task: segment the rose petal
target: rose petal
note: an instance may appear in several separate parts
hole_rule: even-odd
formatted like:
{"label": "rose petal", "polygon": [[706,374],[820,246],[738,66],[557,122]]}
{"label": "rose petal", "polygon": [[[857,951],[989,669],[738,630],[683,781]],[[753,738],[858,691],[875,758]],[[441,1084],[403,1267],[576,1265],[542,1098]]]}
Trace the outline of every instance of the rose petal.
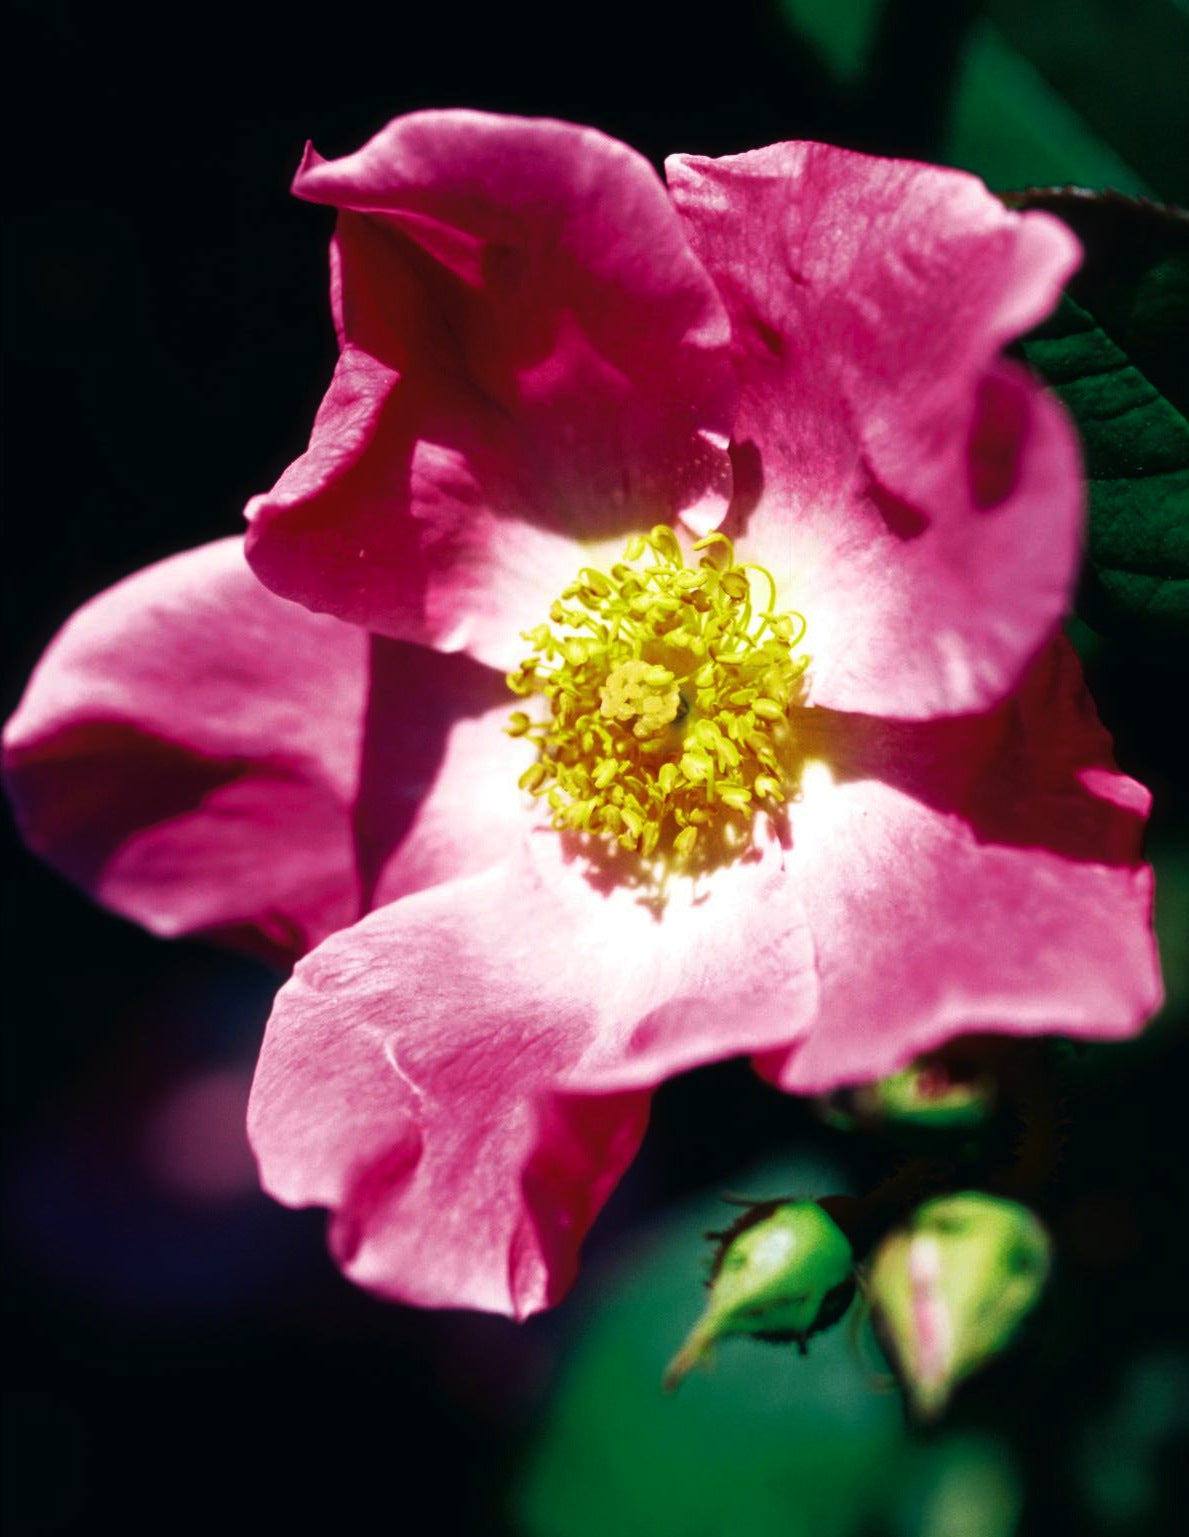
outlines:
{"label": "rose petal", "polygon": [[512,699],[500,675],[468,659],[374,636],[275,597],[248,571],[239,539],[228,539],[173,558],[133,576],[84,606],[50,645],[4,735],[6,780],[23,834],[38,853],[109,906],[164,936],[201,932],[286,963],[380,901],[495,864],[526,819],[528,800],[516,787],[527,749],[504,734]]}
{"label": "rose petal", "polygon": [[1061,639],[1035,663],[1019,695],[994,715],[923,726],[885,724],[856,717],[819,720],[820,745],[833,764],[811,763],[793,818],[791,869],[810,917],[822,996],[813,1032],[788,1054],[766,1060],[761,1069],[788,1090],[816,1092],[890,1073],[921,1052],[964,1033],[1061,1034],[1096,1039],[1135,1034],[1160,1004],[1160,974],[1151,927],[1152,877],[1140,854],[1148,793],[1114,768],[1109,739],[1097,719],[1071,648]]}
{"label": "rose petal", "polygon": [[1054,628],[1067,603],[1078,559],[1082,494],[1075,438],[1062,410],[1021,370],[996,361],[1001,346],[1049,312],[1079,255],[1073,235],[1048,215],[1010,213],[969,175],[807,144],[787,144],[720,160],[677,157],[668,164],[671,187],[692,242],[728,303],[743,394],[735,433],[736,499],[729,523],[749,556],[776,572],[786,601],[807,616],[812,704],[909,719],[982,709],[1004,697]]}
{"label": "rose petal", "polygon": [[467,1306],[524,1316],[554,1301],[568,1282],[587,1226],[634,1150],[644,1123],[644,1090],[688,1065],[794,1040],[812,1011],[816,983],[799,904],[783,873],[783,850],[767,841],[755,859],[717,872],[697,894],[679,883],[660,918],[621,885],[599,890],[552,832],[533,835],[499,867],[398,901],[327,941],[301,963],[279,997],[267,1030],[250,1109],[250,1132],[266,1188],[284,1202],[332,1207],[331,1247],[349,1277],[386,1295],[425,1305]]}
{"label": "rose petal", "polygon": [[123,581],[78,610],[47,649],[4,736],[6,782],[23,832],[31,847],[107,905],[164,936],[207,930],[279,958],[290,957],[359,914],[351,818],[367,684],[367,638],[358,631],[278,599],[261,587],[243,561],[242,540],[235,537],[163,561]]}
{"label": "rose petal", "polygon": [[593,554],[617,559],[629,531],[680,515],[700,533],[721,520],[729,493],[728,437],[735,403],[726,318],[712,285],[690,251],[662,184],[641,156],[594,130],[553,122],[445,110],[398,118],[356,154],[328,164],[309,154],[294,184],[298,195],[341,208],[335,246],[333,291],[343,356],[305,456],[249,508],[251,565],[275,591],[385,634],[469,652],[501,668],[513,667],[523,652],[518,632],[543,618],[558,591]]}
{"label": "rose petal", "polygon": [[365,911],[444,880],[479,871],[503,860],[532,820],[533,800],[517,786],[520,775],[535,759],[536,749],[523,739],[512,739],[506,731],[514,701],[502,676],[465,655],[445,655],[420,647],[373,636],[370,673],[371,689],[356,810],[356,826]]}

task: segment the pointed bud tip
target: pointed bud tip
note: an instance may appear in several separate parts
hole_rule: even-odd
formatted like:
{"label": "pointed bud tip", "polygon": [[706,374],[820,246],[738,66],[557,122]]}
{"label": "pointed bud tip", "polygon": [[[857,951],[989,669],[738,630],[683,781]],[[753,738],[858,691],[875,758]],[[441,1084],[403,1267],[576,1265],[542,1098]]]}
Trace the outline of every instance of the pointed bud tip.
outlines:
{"label": "pointed bud tip", "polygon": [[709,1314],[703,1314],[667,1367],[662,1378],[662,1386],[665,1392],[673,1392],[689,1373],[708,1359],[715,1337],[712,1319]]}

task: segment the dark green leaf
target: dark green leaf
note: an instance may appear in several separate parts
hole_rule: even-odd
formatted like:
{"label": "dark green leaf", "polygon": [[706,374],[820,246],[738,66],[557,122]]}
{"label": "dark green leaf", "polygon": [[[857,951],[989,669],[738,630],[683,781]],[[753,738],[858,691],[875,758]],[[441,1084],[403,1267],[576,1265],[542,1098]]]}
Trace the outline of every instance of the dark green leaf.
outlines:
{"label": "dark green leaf", "polygon": [[1053,189],[1011,196],[1014,206],[1043,207],[1064,217],[1083,238],[1088,259],[1055,314],[1021,344],[1025,357],[1066,403],[1080,431],[1089,483],[1088,557],[1078,603],[1079,613],[1094,629],[1166,652],[1189,641],[1189,241],[1189,220],[1182,213],[1124,197]]}
{"label": "dark green leaf", "polygon": [[1069,286],[1070,295],[1092,316],[1142,374],[1185,415],[1189,413],[1189,216],[1182,211],[1113,192],[1094,192],[1075,187],[1036,189],[1004,196],[1011,206],[1046,209],[1070,225],[1083,244],[1085,260]]}

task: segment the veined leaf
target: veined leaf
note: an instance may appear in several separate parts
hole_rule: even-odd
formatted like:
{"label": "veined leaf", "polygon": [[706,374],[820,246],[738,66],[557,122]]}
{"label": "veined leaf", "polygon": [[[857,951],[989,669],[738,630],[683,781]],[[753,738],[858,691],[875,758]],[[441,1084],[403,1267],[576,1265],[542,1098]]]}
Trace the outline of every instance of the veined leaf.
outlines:
{"label": "veined leaf", "polygon": [[1088,558],[1078,604],[1080,616],[1099,631],[1166,652],[1189,639],[1189,220],[1183,213],[1119,196],[1052,189],[1009,197],[1014,206],[1047,208],[1065,218],[1084,240],[1087,261],[1054,315],[1022,342],[1023,354],[1071,410],[1081,436],[1089,485]]}

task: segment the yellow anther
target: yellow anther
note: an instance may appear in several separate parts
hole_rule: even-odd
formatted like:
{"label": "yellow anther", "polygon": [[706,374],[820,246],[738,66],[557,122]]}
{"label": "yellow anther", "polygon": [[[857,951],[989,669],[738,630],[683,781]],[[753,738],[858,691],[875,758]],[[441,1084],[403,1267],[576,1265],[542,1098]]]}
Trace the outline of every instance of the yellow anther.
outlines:
{"label": "yellow anther", "polygon": [[531,793],[536,791],[546,779],[547,771],[544,762],[538,761],[525,770],[519,778],[518,783],[520,788]]}
{"label": "yellow anther", "polygon": [[617,776],[618,767],[614,760],[604,758],[596,767],[593,777],[593,784],[600,790],[607,788]]}
{"label": "yellow anther", "polygon": [[728,567],[734,564],[734,550],[733,545],[729,538],[719,531],[715,530],[695,542],[692,547],[695,552],[700,552],[718,545],[722,545],[726,551]]}
{"label": "yellow anther", "polygon": [[613,591],[611,583],[607,577],[596,569],[587,567],[582,569],[579,573],[580,582],[600,597],[610,596]]}
{"label": "yellow anther", "polygon": [[728,716],[724,728],[735,743],[745,743],[754,732],[755,724],[755,717],[747,710],[740,714]]}
{"label": "yellow anther", "polygon": [[653,527],[647,541],[663,561],[680,568],[685,564],[674,530],[668,524],[658,524]]}
{"label": "yellow anther", "polygon": [[[801,615],[776,613],[776,585],[765,569],[736,563],[730,539],[716,532],[697,542],[698,564],[689,567],[674,529],[662,524],[629,540],[625,558],[604,572],[585,566],[550,609],[550,621],[524,633],[534,652],[507,678],[510,689],[520,696],[541,695],[548,709],[536,723],[523,709],[513,712],[506,731],[534,742],[539,758],[519,779],[523,789],[547,801],[555,828],[636,853],[657,881],[673,863],[696,870],[745,850],[756,805],[779,803],[794,771],[788,711],[801,697],[806,658],[791,653],[805,631]],[[753,575],[767,587],[753,592]]]}
{"label": "yellow anther", "polygon": [[643,817],[637,806],[626,804],[620,808],[620,814],[625,825],[635,837],[639,837],[645,825]]}
{"label": "yellow anther", "polygon": [[749,810],[751,799],[751,794],[745,787],[729,785],[719,788],[719,796],[723,804],[735,810],[744,811]]}
{"label": "yellow anther", "polygon": [[635,734],[640,737],[639,725],[646,725],[645,734],[654,734],[676,718],[680,705],[680,694],[674,683],[672,673],[662,667],[651,665],[638,658],[631,658],[612,669],[599,689],[600,715],[621,722],[636,721]]}
{"label": "yellow anther", "polygon": [[703,748],[695,747],[685,751],[680,761],[680,771],[690,783],[704,783],[712,779],[713,764],[709,754]]}

